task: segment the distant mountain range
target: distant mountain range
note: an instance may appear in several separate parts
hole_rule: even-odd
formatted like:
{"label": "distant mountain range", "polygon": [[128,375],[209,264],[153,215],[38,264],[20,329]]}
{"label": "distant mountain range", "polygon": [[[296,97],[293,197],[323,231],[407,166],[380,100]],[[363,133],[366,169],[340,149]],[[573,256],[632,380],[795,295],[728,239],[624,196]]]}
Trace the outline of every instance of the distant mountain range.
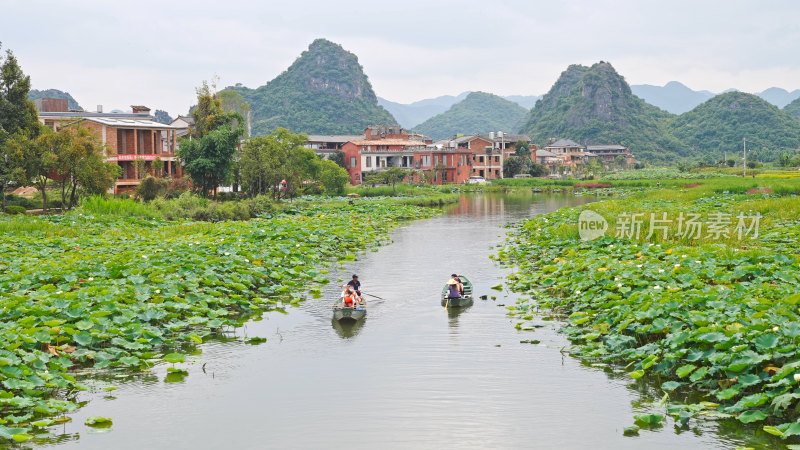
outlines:
{"label": "distant mountain range", "polygon": [[480,92],[471,92],[461,101],[455,104],[446,111],[431,118],[413,128],[413,130],[438,140],[454,136],[459,133],[470,134],[481,134],[493,131],[501,131],[514,134],[529,111],[513,102],[492,94]]}
{"label": "distant mountain range", "polygon": [[[681,114],[694,108],[718,94],[707,91],[695,91],[676,81],[671,81],[664,86],[640,85],[632,85],[631,89],[634,94],[648,102],[674,114]],[[772,87],[760,92],[754,94],[781,109],[800,96],[800,89],[790,92],[782,88]],[[728,89],[722,93],[738,91],[735,89]]]}
{"label": "distant mountain range", "polygon": [[[530,136],[536,145],[545,145],[550,138],[569,138],[583,145],[600,144],[619,144],[627,146],[639,161],[667,163],[683,158],[715,161],[721,159],[726,152],[730,157],[741,151],[742,138],[746,138],[753,143],[751,150],[754,159],[760,161],[774,161],[784,152],[800,148],[800,122],[793,108],[800,105],[798,99],[784,111],[756,95],[734,91],[714,96],[683,114],[675,115],[650,104],[633,94],[633,90],[609,63],[601,62],[589,67],[574,65],[564,71],[551,89],[533,108],[521,130]],[[669,88],[679,92],[685,90],[676,82]]]}
{"label": "distant mountain range", "polygon": [[[399,124],[408,129],[414,128],[436,115],[443,113],[453,106],[466,98],[473,91],[466,91],[456,96],[448,95],[441,96],[434,98],[421,100],[408,104],[403,104],[391,101],[378,97],[378,104],[382,106],[386,109],[397,119]],[[526,109],[531,109],[541,96],[529,95],[513,95],[509,96],[501,97],[509,101],[516,103]]]}
{"label": "distant mountain range", "polygon": [[[718,94],[705,90],[695,91],[677,81],[672,81],[663,86],[646,85],[630,85],[632,93],[649,103],[673,114],[681,114],[690,110]],[[378,103],[390,112],[398,120],[399,124],[407,128],[412,128],[434,116],[443,112],[466,97],[471,92],[467,91],[456,96],[447,95],[406,104],[394,102],[378,97]],[[782,108],[800,97],[800,89],[789,92],[781,88],[773,87],[755,94],[770,103]],[[529,109],[534,108],[536,101],[543,96],[531,95],[527,96],[517,95],[511,95],[502,97]],[[721,93],[736,91],[736,89],[727,89]]]}

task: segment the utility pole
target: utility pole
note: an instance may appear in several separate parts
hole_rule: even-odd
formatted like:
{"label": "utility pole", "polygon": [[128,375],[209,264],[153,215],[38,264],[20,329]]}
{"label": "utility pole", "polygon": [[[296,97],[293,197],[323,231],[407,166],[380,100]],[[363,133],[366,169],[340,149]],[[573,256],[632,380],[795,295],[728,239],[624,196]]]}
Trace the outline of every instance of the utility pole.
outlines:
{"label": "utility pole", "polygon": [[746,138],[743,138],[743,177],[746,177],[747,160],[746,155]]}
{"label": "utility pole", "polygon": [[500,139],[501,137],[500,154],[500,178],[501,180],[504,176],[503,172],[504,152],[504,133],[501,131],[498,132]]}

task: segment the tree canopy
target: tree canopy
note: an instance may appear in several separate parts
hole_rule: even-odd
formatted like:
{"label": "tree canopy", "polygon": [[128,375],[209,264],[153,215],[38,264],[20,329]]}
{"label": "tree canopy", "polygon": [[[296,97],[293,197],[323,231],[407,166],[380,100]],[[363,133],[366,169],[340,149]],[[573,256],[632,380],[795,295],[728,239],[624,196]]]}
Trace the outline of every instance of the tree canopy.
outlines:
{"label": "tree canopy", "polygon": [[[33,103],[28,97],[30,89],[30,77],[24,74],[16,58],[10,50],[6,50],[5,58],[0,55],[0,211],[5,210],[6,201],[5,196],[5,189],[14,177],[14,161],[19,161],[19,150],[26,147],[24,140],[38,137],[40,127],[37,112]],[[21,172],[17,170],[16,178],[21,178]],[[13,148],[10,139],[14,139]]]}
{"label": "tree canopy", "polygon": [[293,134],[282,127],[267,135],[250,139],[244,144],[239,161],[243,183],[251,195],[267,194],[275,198],[287,197],[291,198],[301,191],[306,183],[320,183],[328,194],[342,194],[349,179],[348,172],[332,161],[321,159],[311,150],[303,146],[308,136],[301,134]]}
{"label": "tree canopy", "polygon": [[235,161],[235,155],[243,132],[241,115],[235,112],[225,112],[222,107],[222,102],[205,80],[196,90],[198,103],[192,113],[195,123],[190,139],[182,139],[178,148],[177,153],[185,165],[185,169],[191,178],[195,189],[205,196],[212,192],[216,195],[218,187],[230,181]]}

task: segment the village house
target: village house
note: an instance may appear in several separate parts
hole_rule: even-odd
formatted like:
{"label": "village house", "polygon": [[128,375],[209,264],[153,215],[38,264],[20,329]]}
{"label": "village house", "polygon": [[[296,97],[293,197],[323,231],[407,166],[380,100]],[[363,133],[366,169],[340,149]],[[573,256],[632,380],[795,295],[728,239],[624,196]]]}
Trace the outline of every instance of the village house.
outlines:
{"label": "village house", "polygon": [[530,139],[527,135],[507,134],[499,132],[495,133],[457,136],[451,139],[441,140],[436,143],[444,147],[469,150],[472,158],[472,168],[471,175],[484,177],[486,179],[498,179],[503,177],[502,166],[504,161],[515,154],[517,141],[524,141],[530,145]]}
{"label": "village house", "polygon": [[94,131],[104,147],[104,155],[107,162],[114,162],[120,166],[122,174],[116,182],[114,193],[134,189],[148,173],[153,175],[157,170],[165,176],[181,177],[183,172],[176,156],[176,133],[178,127],[153,121],[148,107],[133,105],[131,113],[104,113],[100,105],[97,112],[75,111],[68,111],[65,100],[61,102],[39,101],[42,108],[39,112],[39,121],[55,130],[65,126],[77,123]]}
{"label": "village house", "polygon": [[321,156],[328,158],[333,154],[340,151],[344,154],[345,167],[350,176],[351,184],[356,185],[362,183],[366,174],[382,172],[395,167],[410,170],[415,181],[426,181],[434,184],[451,183],[463,183],[471,175],[471,153],[462,149],[450,148],[433,144],[429,137],[408,131],[397,125],[373,125],[366,128],[363,135],[310,135],[305,146]]}
{"label": "village house", "polygon": [[557,155],[545,149],[531,149],[531,156],[534,162],[537,164],[545,166],[548,168],[550,174],[555,174],[560,166],[564,163],[564,160]]}
{"label": "village house", "polygon": [[599,159],[607,164],[614,164],[619,156],[623,157],[627,165],[632,165],[635,163],[635,159],[631,152],[626,147],[619,145],[590,145],[585,148],[591,154],[596,155]]}
{"label": "village house", "polygon": [[365,139],[365,134],[359,135],[308,135],[308,140],[303,147],[313,150],[315,153],[328,159],[334,154],[342,150],[343,145],[348,142]]}

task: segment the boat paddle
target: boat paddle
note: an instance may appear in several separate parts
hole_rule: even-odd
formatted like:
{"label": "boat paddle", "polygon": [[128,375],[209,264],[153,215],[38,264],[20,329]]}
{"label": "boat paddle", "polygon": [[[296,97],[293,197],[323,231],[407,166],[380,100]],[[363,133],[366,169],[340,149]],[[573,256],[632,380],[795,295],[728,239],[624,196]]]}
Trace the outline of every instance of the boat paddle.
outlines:
{"label": "boat paddle", "polygon": [[362,295],[366,295],[380,300],[384,300],[385,301],[386,299],[371,294],[365,293],[362,292]]}

